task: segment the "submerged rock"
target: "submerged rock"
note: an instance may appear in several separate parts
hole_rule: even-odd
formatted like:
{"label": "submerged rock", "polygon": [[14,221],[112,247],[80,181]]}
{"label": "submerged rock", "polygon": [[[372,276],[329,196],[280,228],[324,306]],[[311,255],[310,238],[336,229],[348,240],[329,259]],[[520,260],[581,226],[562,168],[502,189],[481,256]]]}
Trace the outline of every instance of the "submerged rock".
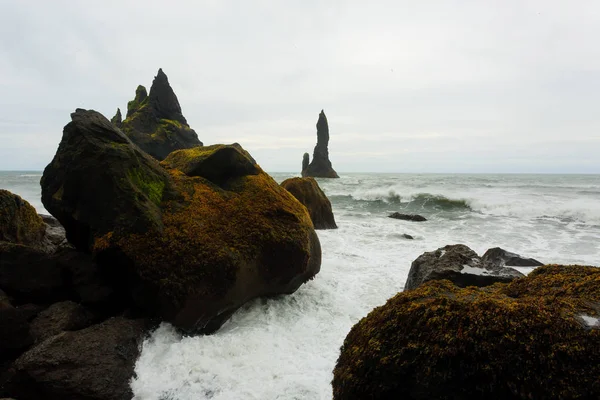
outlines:
{"label": "submerged rock", "polygon": [[7,394],[21,400],[30,400],[45,399],[128,400],[133,397],[129,384],[134,372],[134,366],[139,354],[146,324],[142,321],[113,318],[102,323],[82,330],[60,333],[42,342],[19,357],[12,366],[9,379],[4,390]]}
{"label": "submerged rock", "polygon": [[483,262],[495,265],[502,266],[512,266],[531,267],[535,267],[544,265],[544,264],[532,258],[525,258],[517,254],[509,252],[503,249],[496,247],[487,250],[482,257]]}
{"label": "submerged rock", "polygon": [[440,280],[445,279],[449,280],[459,287],[474,286],[487,286],[497,282],[509,282],[524,275],[511,268],[498,266],[484,263],[476,253],[465,245],[449,245],[432,252],[426,252],[413,261],[408,276],[404,290],[415,289],[425,282],[432,280]]}
{"label": "submerged rock", "polygon": [[331,203],[319,186],[315,179],[310,177],[302,178],[295,177],[287,179],[281,183],[281,186],[287,190],[301,203],[306,207],[310,215],[312,221],[316,229],[337,229],[332,209]]}
{"label": "submerged rock", "polygon": [[138,86],[135,99],[129,102],[126,119],[119,126],[130,139],[143,150],[158,160],[162,160],[174,150],[203,146],[195,131],[190,128],[183,114],[177,98],[168,81],[166,74],[160,68],[148,94],[144,86]]}
{"label": "submerged rock", "polygon": [[553,266],[540,267],[527,276],[509,283],[483,288],[460,288],[447,281],[427,282],[415,290],[399,293],[382,306],[376,308],[352,328],[345,340],[334,371],[333,388],[334,400],[355,399],[547,399],[600,398],[600,325],[588,324],[599,319],[600,289],[600,268],[577,266]]}
{"label": "submerged rock", "polygon": [[314,149],[313,158],[312,162],[305,167],[308,162],[308,158],[306,152],[303,161],[302,177],[308,177],[340,178],[334,170],[329,159],[328,151],[329,133],[328,122],[323,110],[322,109],[317,124],[317,143]]}
{"label": "submerged rock", "polygon": [[401,235],[406,239],[413,240],[414,238],[413,236],[405,233],[406,234]]}
{"label": "submerged rock", "polygon": [[403,214],[396,212],[395,212],[387,217],[391,218],[418,222],[426,221],[428,220],[424,217],[420,215],[416,214]]}
{"label": "submerged rock", "polygon": [[[42,180],[42,200],[45,206],[65,227],[69,239],[79,250],[92,253],[104,274],[116,288],[149,316],[156,316],[185,330],[206,332],[215,330],[241,305],[254,297],[291,293],[319,271],[321,259],[320,245],[306,209],[264,172],[239,145],[200,147],[173,152],[160,165],[140,150],[107,120],[95,111],[77,110],[72,116],[73,121],[67,125],[57,154],[45,171]],[[170,110],[164,104],[162,110]]]}

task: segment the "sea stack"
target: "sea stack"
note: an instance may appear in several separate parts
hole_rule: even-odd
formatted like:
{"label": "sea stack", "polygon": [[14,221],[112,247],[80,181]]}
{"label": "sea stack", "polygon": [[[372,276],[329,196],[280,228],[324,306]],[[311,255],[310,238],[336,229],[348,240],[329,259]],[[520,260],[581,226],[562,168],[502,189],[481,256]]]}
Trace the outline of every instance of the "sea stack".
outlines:
{"label": "sea stack", "polygon": [[148,94],[145,87],[140,84],[136,90],[136,98],[128,103],[126,119],[122,121],[120,128],[136,145],[156,159],[160,161],[173,151],[190,148],[203,145],[195,131],[191,129],[182,113],[181,107],[165,73],[160,68]]}
{"label": "sea stack", "polygon": [[317,128],[317,143],[314,150],[312,163],[308,164],[309,159],[308,154],[305,153],[303,159],[303,164],[302,177],[314,177],[335,178],[339,178],[338,174],[334,170],[328,157],[328,153],[329,131],[327,119],[323,110],[319,113],[319,118],[316,126]]}

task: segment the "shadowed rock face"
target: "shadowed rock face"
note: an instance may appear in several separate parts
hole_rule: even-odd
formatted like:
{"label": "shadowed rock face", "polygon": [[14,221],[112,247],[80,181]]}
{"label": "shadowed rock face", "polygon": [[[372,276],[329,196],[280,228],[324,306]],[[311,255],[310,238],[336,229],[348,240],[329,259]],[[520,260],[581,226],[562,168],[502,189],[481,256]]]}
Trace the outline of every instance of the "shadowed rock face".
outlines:
{"label": "shadowed rock face", "polygon": [[130,139],[143,150],[158,160],[163,160],[171,151],[190,148],[203,145],[195,131],[191,129],[182,113],[181,107],[165,73],[160,68],[151,86],[149,96],[144,86],[138,86],[135,99],[128,103],[127,118],[119,126]]}
{"label": "shadowed rock face", "polygon": [[327,119],[322,109],[317,124],[317,144],[314,150],[312,162],[305,167],[308,162],[308,158],[306,154],[304,154],[302,176],[305,177],[314,177],[339,178],[338,174],[334,170],[328,157],[328,153],[329,131]]}

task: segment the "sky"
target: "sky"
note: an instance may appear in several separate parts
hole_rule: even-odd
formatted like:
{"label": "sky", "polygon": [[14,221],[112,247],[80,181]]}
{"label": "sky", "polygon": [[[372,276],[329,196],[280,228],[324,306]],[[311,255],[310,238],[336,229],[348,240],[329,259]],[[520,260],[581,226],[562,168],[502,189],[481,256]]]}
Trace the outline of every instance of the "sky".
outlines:
{"label": "sky", "polygon": [[188,121],[205,144],[240,142],[267,172],[300,172],[303,152],[312,153],[316,140],[316,124],[320,110],[324,108],[330,127],[329,157],[337,172],[486,173],[600,173],[600,45],[600,2],[551,0],[343,1],[288,0],[126,1],[0,0],[0,170],[42,170],[54,156],[70,113],[77,108],[95,109],[111,119],[118,106],[124,112],[139,83],[149,88],[159,67],[167,74]]}

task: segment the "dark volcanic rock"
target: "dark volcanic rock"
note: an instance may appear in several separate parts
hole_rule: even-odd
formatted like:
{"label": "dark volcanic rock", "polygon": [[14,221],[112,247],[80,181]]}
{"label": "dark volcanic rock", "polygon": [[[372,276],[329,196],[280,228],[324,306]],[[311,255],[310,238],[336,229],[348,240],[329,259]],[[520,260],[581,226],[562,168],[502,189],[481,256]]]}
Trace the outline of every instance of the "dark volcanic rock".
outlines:
{"label": "dark volcanic rock", "polygon": [[6,190],[0,189],[0,241],[4,241],[16,244],[39,246],[45,234],[45,226],[43,221],[30,204],[17,195]]}
{"label": "dark volcanic rock", "polygon": [[[90,251],[95,239],[111,231],[116,227],[123,227],[132,232],[144,232],[151,228],[162,229],[159,206],[164,193],[168,188],[169,179],[158,163],[135,146],[103,116],[95,111],[78,109],[71,115],[72,121],[65,126],[60,146],[52,162],[47,166],[41,179],[42,191],[42,201],[45,207],[64,226],[68,240],[80,251]],[[135,219],[126,218],[135,214]]]}
{"label": "dark volcanic rock", "polygon": [[532,258],[524,258],[517,254],[509,252],[503,249],[496,247],[487,250],[482,257],[482,260],[486,263],[494,265],[503,266],[511,266],[534,267],[540,266],[544,265],[544,264]]}
{"label": "dark volcanic rock", "polygon": [[30,328],[27,318],[27,314],[16,308],[11,305],[5,297],[4,300],[0,299],[0,362],[15,357],[32,344],[33,340],[30,334]]}
{"label": "dark volcanic rock", "polygon": [[337,229],[332,209],[331,203],[319,186],[315,179],[310,177],[300,178],[288,178],[280,184],[287,190],[299,201],[306,207],[309,213],[315,229]]}
{"label": "dark volcanic rock", "polygon": [[414,238],[414,237],[408,234],[403,234],[403,237],[406,239],[413,240]]}
{"label": "dark volcanic rock", "polygon": [[111,123],[112,123],[119,128],[123,127],[122,126],[122,115],[120,109],[121,108],[117,108],[117,111],[115,115],[112,119],[111,117]]}
{"label": "dark volcanic rock", "polygon": [[65,399],[82,400],[130,400],[133,396],[128,383],[133,376],[135,362],[139,354],[145,328],[145,322],[120,318],[112,318],[100,324],[74,332],[63,332],[48,339],[26,352],[13,363],[10,380],[6,383],[5,394],[21,400],[61,400]]}
{"label": "dark volcanic rock", "polygon": [[125,134],[137,145],[143,150],[158,160],[162,160],[174,150],[203,146],[195,131],[191,129],[182,113],[179,102],[168,81],[167,77],[160,68],[151,87],[149,96],[143,86],[138,86],[135,99],[129,102],[127,116],[120,126]]}
{"label": "dark volcanic rock", "polygon": [[[591,323],[599,319],[600,289],[600,268],[579,266],[541,266],[524,278],[484,288],[459,288],[448,281],[430,281],[414,290],[399,293],[382,306],[376,308],[352,328],[344,341],[333,375],[334,400],[375,399],[594,399],[600,398],[600,325]],[[551,376],[557,379],[540,379]]]}
{"label": "dark volcanic rock", "polygon": [[320,244],[307,211],[293,196],[269,177],[239,145],[200,147],[175,151],[160,164],[141,151],[101,115],[93,111],[78,110],[67,126],[56,156],[44,172],[42,180],[42,199],[45,206],[65,227],[69,239],[78,249],[91,253],[101,273],[115,289],[124,305],[131,303],[148,316],[168,321],[185,330],[206,332],[218,328],[239,306],[256,297],[291,293],[319,272],[321,259]]}
{"label": "dark volcanic rock", "polygon": [[388,216],[390,218],[419,222],[426,221],[428,220],[424,217],[420,215],[414,214],[403,214],[396,212]]}
{"label": "dark volcanic rock", "polygon": [[431,252],[424,253],[412,263],[404,290],[415,289],[426,281],[448,279],[459,287],[474,286],[487,286],[497,282],[509,282],[524,275],[509,267],[501,267],[483,263],[480,257],[472,250],[466,246],[458,244],[459,245],[449,245]]}
{"label": "dark volcanic rock", "polygon": [[314,177],[339,178],[338,174],[334,170],[329,159],[328,151],[329,133],[328,122],[323,110],[322,109],[317,124],[317,143],[314,149],[313,158],[312,162],[304,169],[305,161],[309,161],[305,156],[303,160],[303,164],[302,177]]}
{"label": "dark volcanic rock", "polygon": [[304,171],[308,168],[310,161],[310,157],[308,153],[304,153],[302,163],[302,171]]}
{"label": "dark volcanic rock", "polygon": [[18,245],[0,241],[0,287],[17,300],[18,303],[46,303],[66,299],[68,295],[61,268],[57,264],[55,258],[42,251],[26,246]]}
{"label": "dark volcanic rock", "polygon": [[48,308],[40,313],[30,324],[30,329],[31,335],[36,342],[40,342],[63,331],[73,331],[86,328],[92,324],[95,318],[93,314],[86,309],[81,305],[70,301],[66,301],[53,304]]}

